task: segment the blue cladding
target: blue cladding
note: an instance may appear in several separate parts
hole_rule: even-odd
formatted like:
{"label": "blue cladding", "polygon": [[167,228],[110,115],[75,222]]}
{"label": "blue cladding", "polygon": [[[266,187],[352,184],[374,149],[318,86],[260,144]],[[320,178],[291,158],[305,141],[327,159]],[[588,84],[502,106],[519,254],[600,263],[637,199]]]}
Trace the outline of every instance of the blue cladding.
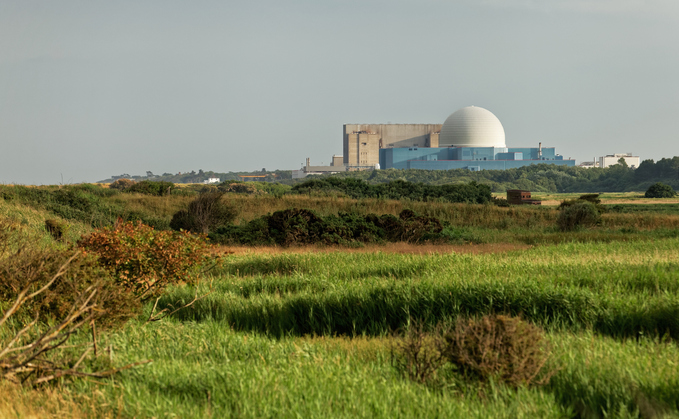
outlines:
{"label": "blue cladding", "polygon": [[537,157],[540,153],[538,148],[451,147],[445,148],[425,148],[414,147],[410,148],[392,148],[380,149],[379,154],[381,168],[440,170],[446,170],[464,168],[471,170],[501,170],[526,166],[527,165],[544,163],[571,166],[575,165],[575,160],[564,160],[562,156],[557,156],[554,148],[542,148],[540,158]]}

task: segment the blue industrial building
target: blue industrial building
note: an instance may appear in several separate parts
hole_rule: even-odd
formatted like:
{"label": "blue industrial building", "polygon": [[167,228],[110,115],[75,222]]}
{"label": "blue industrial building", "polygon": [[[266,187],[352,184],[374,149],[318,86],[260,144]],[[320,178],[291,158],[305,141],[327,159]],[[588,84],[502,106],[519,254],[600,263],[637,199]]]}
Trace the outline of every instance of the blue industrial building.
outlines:
{"label": "blue industrial building", "polygon": [[435,148],[423,147],[410,147],[406,148],[384,148],[379,150],[379,158],[380,168],[441,170],[458,169],[466,169],[474,171],[481,170],[501,170],[520,167],[533,164],[545,163],[569,166],[575,166],[575,160],[564,160],[562,156],[556,154],[555,148],[544,148],[540,147],[532,148],[480,147],[439,147]]}

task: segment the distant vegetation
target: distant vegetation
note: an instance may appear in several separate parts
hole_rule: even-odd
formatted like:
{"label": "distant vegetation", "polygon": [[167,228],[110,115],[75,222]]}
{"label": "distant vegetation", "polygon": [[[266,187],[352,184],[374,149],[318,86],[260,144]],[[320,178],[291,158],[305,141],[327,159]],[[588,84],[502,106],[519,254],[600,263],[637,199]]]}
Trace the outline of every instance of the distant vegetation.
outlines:
{"label": "distant vegetation", "polygon": [[141,175],[132,175],[125,173],[119,175],[115,175],[108,179],[99,181],[98,183],[110,183],[120,179],[128,179],[136,181],[148,180],[169,182],[182,184],[195,183],[202,183],[211,178],[219,178],[221,182],[228,181],[240,181],[242,175],[249,176],[264,176],[260,179],[267,182],[280,181],[287,182],[291,180],[292,176],[292,171],[288,170],[281,170],[267,171],[264,167],[261,171],[249,172],[219,172],[198,170],[198,173],[194,170],[185,173],[180,172],[175,174],[169,173],[164,173],[161,175],[157,175],[149,171],[147,171],[145,176]]}
{"label": "distant vegetation", "polygon": [[[311,179],[319,179],[348,178],[364,180],[373,185],[400,180],[429,185],[444,185],[476,182],[490,187],[492,192],[503,192],[509,189],[522,189],[537,192],[606,192],[645,191],[654,183],[661,182],[679,190],[679,155],[672,158],[664,158],[656,162],[652,160],[644,160],[637,169],[631,169],[622,162],[607,168],[588,168],[558,166],[547,164],[532,165],[514,169],[502,170],[485,170],[477,172],[461,169],[434,171],[414,169],[404,170],[395,169],[345,172],[336,174],[315,176]],[[226,173],[206,172],[200,171],[173,175],[168,173],[158,176],[148,172],[146,177],[142,176],[119,175],[107,180],[108,182],[121,178],[127,178],[139,181],[144,180],[164,181],[176,183],[201,183],[211,177],[219,177],[220,181],[230,183],[240,181],[239,175],[253,175],[264,176],[264,182],[252,182],[258,184],[297,185],[308,182],[310,178],[302,179],[291,179],[291,171],[230,172]]]}
{"label": "distant vegetation", "polygon": [[493,192],[503,192],[509,189],[522,189],[537,192],[607,192],[644,191],[652,184],[660,181],[671,186],[675,189],[679,189],[679,157],[664,158],[655,163],[651,160],[644,160],[637,169],[632,169],[622,164],[617,164],[607,168],[588,168],[558,166],[547,164],[532,165],[514,169],[502,170],[487,170],[472,172],[465,169],[457,169],[444,171],[408,170],[391,169],[361,172],[349,172],[333,175],[333,177],[347,177],[363,179],[371,183],[383,183],[399,179],[415,182],[439,185],[474,181],[489,186]]}
{"label": "distant vegetation", "polygon": [[398,180],[372,185],[364,181],[357,179],[333,177],[318,179],[311,179],[292,187],[292,192],[301,193],[322,193],[329,194],[338,192],[344,195],[355,199],[368,198],[397,199],[407,199],[415,201],[436,201],[462,203],[474,203],[479,204],[488,203],[492,198],[490,187],[472,181],[468,183],[441,185],[430,185]]}

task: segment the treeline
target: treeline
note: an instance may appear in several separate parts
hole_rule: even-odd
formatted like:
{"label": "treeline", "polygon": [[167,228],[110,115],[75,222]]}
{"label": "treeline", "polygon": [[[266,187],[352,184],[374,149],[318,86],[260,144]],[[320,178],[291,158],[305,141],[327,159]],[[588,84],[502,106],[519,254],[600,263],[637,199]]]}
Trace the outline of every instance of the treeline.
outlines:
{"label": "treeline", "polygon": [[242,176],[261,176],[260,180],[266,182],[280,182],[289,183],[292,178],[292,170],[280,170],[268,171],[264,169],[260,171],[246,172],[224,172],[204,171],[201,169],[196,172],[195,170],[188,172],[179,172],[175,174],[165,172],[161,175],[156,175],[149,171],[147,171],[145,176],[141,175],[131,175],[126,173],[119,175],[111,176],[111,178],[99,181],[96,183],[111,183],[116,180],[121,179],[128,179],[136,181],[142,181],[146,180],[155,181],[161,181],[184,184],[195,183],[202,183],[211,178],[219,178],[221,182],[228,181],[240,181]]}
{"label": "treeline", "polygon": [[385,183],[372,184],[360,179],[333,177],[326,177],[318,179],[311,179],[292,187],[292,192],[303,194],[321,193],[326,194],[339,193],[355,199],[367,198],[400,199],[407,199],[415,201],[431,201],[436,200],[445,202],[464,203],[474,203],[481,204],[489,202],[492,198],[490,186],[481,184],[473,180],[468,183],[437,185],[396,180]]}
{"label": "treeline", "polygon": [[362,179],[374,184],[390,182],[396,180],[403,180],[431,185],[442,185],[475,181],[490,187],[493,192],[503,192],[509,189],[522,189],[541,192],[610,192],[645,191],[654,183],[661,182],[672,186],[675,190],[679,190],[679,156],[664,158],[656,162],[652,160],[644,160],[637,169],[632,169],[623,163],[604,168],[587,168],[559,166],[548,164],[540,164],[505,170],[486,170],[475,172],[461,169],[434,171],[413,169],[403,170],[393,169],[359,172],[348,172],[334,175],[332,177]]}

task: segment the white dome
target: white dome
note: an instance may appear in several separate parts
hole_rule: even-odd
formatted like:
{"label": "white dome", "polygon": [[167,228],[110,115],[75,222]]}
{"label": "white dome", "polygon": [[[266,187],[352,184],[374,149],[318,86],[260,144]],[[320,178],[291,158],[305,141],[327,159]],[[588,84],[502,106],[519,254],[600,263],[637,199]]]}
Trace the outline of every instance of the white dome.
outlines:
{"label": "white dome", "polygon": [[505,148],[505,133],[502,125],[497,117],[489,111],[481,107],[469,106],[458,110],[450,115],[445,121],[441,129],[439,142],[439,146],[443,147],[447,146],[464,147],[490,147]]}

